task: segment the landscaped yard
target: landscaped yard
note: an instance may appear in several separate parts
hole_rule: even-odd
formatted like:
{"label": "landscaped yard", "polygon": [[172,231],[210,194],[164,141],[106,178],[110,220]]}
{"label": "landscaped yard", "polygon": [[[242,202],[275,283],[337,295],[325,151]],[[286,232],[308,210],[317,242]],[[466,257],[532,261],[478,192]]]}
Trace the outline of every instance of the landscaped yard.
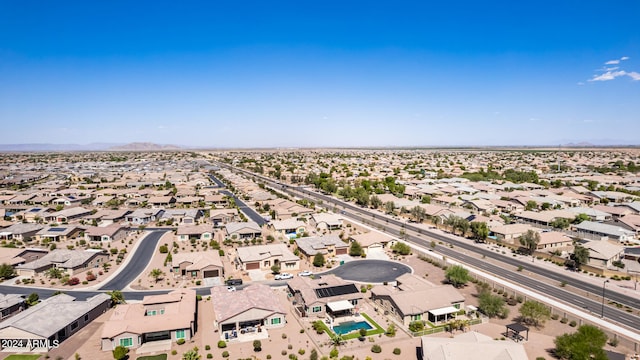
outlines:
{"label": "landscaped yard", "polygon": [[28,354],[30,355],[22,354],[12,354],[14,355],[10,355],[4,359],[7,360],[36,360],[41,357],[41,355],[35,354]]}
{"label": "landscaped yard", "polygon": [[[384,333],[386,331],[379,326],[376,322],[367,315],[365,313],[361,313],[361,316],[365,318],[369,324],[373,325],[373,329],[367,330],[366,336],[370,336]],[[337,334],[331,330],[323,321],[319,320],[317,322],[321,329],[331,338],[332,338]],[[346,340],[353,339],[360,337],[359,331],[353,331],[349,333],[342,335],[342,339]]]}
{"label": "landscaped yard", "polygon": [[138,357],[137,360],[166,360],[167,358],[167,354],[158,354],[160,355],[144,356]]}

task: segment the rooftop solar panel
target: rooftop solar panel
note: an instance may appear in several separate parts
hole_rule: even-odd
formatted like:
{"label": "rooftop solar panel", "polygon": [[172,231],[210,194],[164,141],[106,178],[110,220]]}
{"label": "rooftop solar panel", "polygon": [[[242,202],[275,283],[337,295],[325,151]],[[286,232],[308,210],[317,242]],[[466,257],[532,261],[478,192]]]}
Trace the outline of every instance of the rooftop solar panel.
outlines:
{"label": "rooftop solar panel", "polygon": [[31,212],[38,212],[42,209],[38,208],[34,208],[29,211]]}
{"label": "rooftop solar panel", "polygon": [[66,228],[51,228],[47,231],[54,232],[61,232],[66,231]]}
{"label": "rooftop solar panel", "polygon": [[330,287],[314,289],[318,298],[322,298],[350,294],[360,292],[354,284],[348,284],[346,285],[342,285]]}

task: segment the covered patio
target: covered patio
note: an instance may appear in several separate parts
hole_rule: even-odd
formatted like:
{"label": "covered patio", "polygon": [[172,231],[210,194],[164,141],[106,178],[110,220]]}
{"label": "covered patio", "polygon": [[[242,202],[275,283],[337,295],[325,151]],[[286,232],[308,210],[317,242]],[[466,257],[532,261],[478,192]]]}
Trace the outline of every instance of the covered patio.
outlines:
{"label": "covered patio", "polygon": [[[529,328],[525,326],[520,323],[514,323],[506,325],[506,328],[505,337],[510,338],[517,342],[524,340],[528,340],[528,336]],[[520,333],[524,331],[526,331],[526,337],[521,336]]]}
{"label": "covered patio", "polygon": [[353,310],[355,307],[350,301],[346,300],[342,300],[338,301],[332,302],[327,303],[327,308],[331,316],[334,317],[349,316],[353,314]]}
{"label": "covered patio", "polygon": [[449,306],[445,307],[431,310],[428,311],[429,317],[429,321],[435,324],[442,322],[445,322],[451,318],[451,314],[457,314],[460,310],[453,306]]}

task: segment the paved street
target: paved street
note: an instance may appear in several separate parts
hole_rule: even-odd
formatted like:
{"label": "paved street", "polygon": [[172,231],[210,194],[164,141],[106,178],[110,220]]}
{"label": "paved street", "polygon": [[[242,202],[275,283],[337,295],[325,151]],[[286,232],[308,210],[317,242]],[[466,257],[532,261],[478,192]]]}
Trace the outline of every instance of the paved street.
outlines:
{"label": "paved street", "polygon": [[381,260],[355,260],[343,264],[328,271],[322,273],[319,275],[329,274],[333,274],[345,280],[366,283],[378,284],[395,281],[396,278],[403,274],[412,272],[412,269],[408,266],[397,262]]}

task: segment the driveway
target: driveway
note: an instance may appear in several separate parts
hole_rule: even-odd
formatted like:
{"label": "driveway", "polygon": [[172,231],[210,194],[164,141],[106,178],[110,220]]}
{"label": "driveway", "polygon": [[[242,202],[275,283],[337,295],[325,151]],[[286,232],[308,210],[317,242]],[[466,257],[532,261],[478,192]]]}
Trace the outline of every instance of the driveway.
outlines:
{"label": "driveway", "polygon": [[391,282],[401,275],[407,273],[411,273],[412,269],[408,266],[394,261],[378,260],[373,260],[368,259],[364,260],[355,260],[344,264],[319,275],[329,274],[333,274],[345,280],[367,283],[378,283]]}

